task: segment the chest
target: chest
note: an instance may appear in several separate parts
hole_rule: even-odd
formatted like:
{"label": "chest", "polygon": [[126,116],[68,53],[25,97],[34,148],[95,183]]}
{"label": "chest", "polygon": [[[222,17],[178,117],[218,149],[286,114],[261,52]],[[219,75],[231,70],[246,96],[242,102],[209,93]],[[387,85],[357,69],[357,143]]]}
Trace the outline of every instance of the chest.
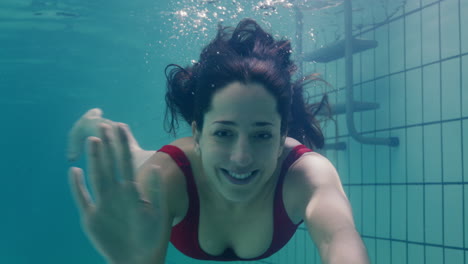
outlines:
{"label": "chest", "polygon": [[228,212],[212,214],[214,211],[207,208],[202,204],[200,204],[200,211],[198,237],[200,246],[205,252],[211,255],[220,255],[228,248],[232,248],[238,257],[245,258],[252,258],[260,256],[270,247],[273,237],[274,228],[273,211],[273,199],[260,210],[253,210],[248,213],[238,215]]}

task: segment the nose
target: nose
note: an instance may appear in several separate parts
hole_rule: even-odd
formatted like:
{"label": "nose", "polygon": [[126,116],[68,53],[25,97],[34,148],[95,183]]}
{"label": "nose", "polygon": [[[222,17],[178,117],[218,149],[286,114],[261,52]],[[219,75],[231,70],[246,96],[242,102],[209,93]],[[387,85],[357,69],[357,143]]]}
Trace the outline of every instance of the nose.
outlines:
{"label": "nose", "polygon": [[240,137],[237,141],[234,146],[231,153],[231,160],[236,166],[240,168],[244,168],[250,166],[253,161],[253,154],[252,150],[251,145],[248,140],[248,139]]}

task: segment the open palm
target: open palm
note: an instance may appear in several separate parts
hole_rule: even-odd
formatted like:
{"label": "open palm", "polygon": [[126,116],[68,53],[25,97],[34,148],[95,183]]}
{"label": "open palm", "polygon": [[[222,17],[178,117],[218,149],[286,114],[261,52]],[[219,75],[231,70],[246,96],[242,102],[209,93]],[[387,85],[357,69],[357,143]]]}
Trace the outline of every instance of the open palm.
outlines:
{"label": "open palm", "polygon": [[161,230],[161,212],[160,207],[161,201],[150,203],[142,196],[135,181],[135,174],[128,142],[128,133],[125,126],[118,125],[117,141],[113,143],[113,136],[110,125],[100,125],[101,133],[101,139],[94,137],[89,137],[89,177],[94,199],[93,201],[85,184],[82,170],[74,167],[70,169],[70,181],[77,205],[79,209],[84,229],[98,250],[111,261],[118,260],[119,263],[133,263],[138,259],[151,259],[157,242],[158,234]]}

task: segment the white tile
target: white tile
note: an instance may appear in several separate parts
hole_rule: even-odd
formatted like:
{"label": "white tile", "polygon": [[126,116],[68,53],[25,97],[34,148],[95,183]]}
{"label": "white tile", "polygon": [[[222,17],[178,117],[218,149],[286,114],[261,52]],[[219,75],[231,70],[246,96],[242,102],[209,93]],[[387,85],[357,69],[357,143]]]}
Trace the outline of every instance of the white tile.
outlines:
{"label": "white tile", "polygon": [[336,63],[329,63],[328,65],[327,63],[326,73],[323,73],[322,78],[323,76],[324,80],[331,84],[332,87],[327,87],[328,90],[333,89],[335,89],[337,74],[337,70]]}
{"label": "white tile", "polygon": [[[325,138],[330,138],[333,142],[335,139],[333,138],[337,136],[336,126],[336,122],[332,119],[336,119],[336,115],[332,115],[331,118],[328,118],[320,124],[322,128]],[[333,92],[328,94],[328,100],[330,105],[336,105],[337,103],[336,93]]]}
{"label": "white tile", "polygon": [[304,237],[306,252],[305,257],[306,261],[303,263],[313,263],[314,257],[315,259],[316,251],[317,251],[316,246],[313,242],[313,241],[308,235]]}
{"label": "white tile", "polygon": [[[360,53],[361,62],[362,68],[362,73],[361,71],[362,77],[362,81],[365,81],[370,80],[375,78],[375,74],[374,55],[375,49],[370,49]],[[369,33],[365,34],[361,38],[368,40],[372,40],[374,39],[373,35],[373,31]],[[378,48],[377,46],[376,49]]]}
{"label": "white tile", "polygon": [[375,197],[376,193],[376,186],[363,186],[363,214],[362,225],[363,223],[362,231],[362,235],[370,236],[374,237],[376,232],[375,228],[376,222],[376,201]]}
{"label": "white tile", "polygon": [[391,242],[392,244],[391,254],[392,256],[392,263],[395,264],[404,264],[408,263],[406,261],[407,254],[406,243],[400,242]]}
{"label": "white tile", "polygon": [[376,201],[377,205],[376,216],[376,236],[379,237],[389,238],[390,236],[390,193],[389,186],[376,186]]}
{"label": "white tile", "polygon": [[414,127],[408,128],[407,133],[407,138],[406,142],[407,146],[407,156],[409,159],[407,163],[407,178],[409,183],[419,183],[424,181],[423,176],[423,142],[422,131],[423,133],[422,127],[418,126],[419,127]]}
{"label": "white tile", "polygon": [[405,108],[405,82],[403,72],[395,75],[390,76],[390,103],[390,124],[391,128],[404,126],[406,117],[405,116],[406,109]]}
{"label": "white tile", "polygon": [[421,38],[422,40],[421,23],[421,12],[416,12],[411,14],[406,17],[406,28],[405,37],[406,41],[405,45],[406,53],[406,67],[407,69],[420,66],[422,61],[421,62],[422,45]]}
{"label": "white tile", "polygon": [[[346,119],[346,114],[341,114],[336,116],[337,123],[338,127],[338,133],[340,136],[347,135],[348,133],[348,131]],[[346,92],[343,88],[343,90],[338,91],[337,96],[337,101],[340,105],[340,103],[345,103],[346,101]]]}
{"label": "white tile", "polygon": [[464,259],[464,252],[466,251],[454,249],[445,249],[445,263],[463,263]]}
{"label": "white tile", "polygon": [[380,108],[376,110],[376,129],[385,129],[389,128],[390,124],[389,123],[389,79],[390,78],[387,77],[379,79],[376,82],[376,102],[380,104]]}
{"label": "white tile", "polygon": [[426,6],[427,5],[432,4],[436,2],[438,2],[441,0],[421,0],[422,7]]}
{"label": "white tile", "polygon": [[407,203],[406,190],[406,186],[398,185],[396,186],[392,186],[391,191],[391,238],[393,239],[406,240],[406,221],[407,217],[406,212]]}
{"label": "white tile", "polygon": [[425,182],[435,182],[440,183],[442,180],[442,172],[441,155],[442,151],[441,144],[441,135],[440,124],[432,124],[424,127],[424,179]]}
{"label": "white tile", "polygon": [[362,149],[362,144],[354,140],[350,140],[349,143],[349,153],[353,153],[350,156],[350,169],[349,182],[352,184],[361,184],[362,182],[362,161],[361,157]]}
{"label": "white tile", "polygon": [[306,240],[311,240],[308,236],[308,231],[298,230],[295,235],[293,239],[295,239],[296,250],[295,255],[295,263],[306,263],[306,261],[305,256],[307,252],[313,250],[313,248],[306,248]]}
{"label": "white tile", "polygon": [[[465,185],[464,192],[464,222],[465,224],[468,220],[468,201],[467,203],[468,195],[468,187],[467,189]],[[468,228],[466,228],[466,223],[465,226],[465,232],[464,236],[465,242],[465,244],[467,240],[468,242]],[[468,255],[467,256],[468,258]]]}
{"label": "white tile", "polygon": [[441,51],[442,59],[460,54],[459,16],[458,11],[458,0],[450,0],[448,1],[441,1],[440,5],[441,41]]}
{"label": "white tile", "polygon": [[441,106],[440,99],[441,95],[440,84],[440,68],[439,64],[434,64],[423,68],[423,74],[423,116],[424,122],[440,121],[441,115]]}
{"label": "white tile", "polygon": [[423,58],[423,64],[424,64],[436,61],[440,59],[439,52],[439,22],[438,18],[439,14],[438,9],[438,5],[433,5],[422,10],[422,46],[423,50],[422,54]]}
{"label": "white tile", "polygon": [[[390,183],[390,149],[391,147],[384,145],[376,145],[376,167],[378,168],[376,172],[376,182],[379,183]],[[381,138],[381,137],[385,138],[389,137],[389,134],[385,132],[381,132],[376,134],[376,137]]]}
{"label": "white tile", "polygon": [[461,115],[460,99],[461,93],[460,64],[460,60],[457,58],[442,62],[442,81],[442,107],[442,119],[446,120],[447,119],[459,118]]}
{"label": "white tile", "polygon": [[463,218],[463,191],[461,183],[460,185],[448,185],[444,186],[444,245],[449,246],[463,248],[463,233],[459,231],[462,230],[464,225]]}
{"label": "white tile", "polygon": [[376,263],[376,239],[368,238],[363,238],[363,241],[367,250],[369,256],[370,262],[371,263]]}
{"label": "white tile", "polygon": [[296,240],[294,236],[293,237],[288,243],[286,246],[287,251],[287,261],[289,261],[293,263],[298,263],[297,260],[297,254],[296,250],[298,245],[297,242],[297,238]]}
{"label": "white tile", "polygon": [[[464,116],[468,116],[468,56],[463,56],[462,59],[462,74],[461,72],[462,78],[462,105],[462,115]],[[468,41],[466,45],[468,46]]]}
{"label": "white tile", "polygon": [[[376,150],[375,145],[368,144],[364,144],[362,150],[363,156],[363,160],[362,167],[363,183],[375,183],[376,179]],[[373,136],[375,134],[366,134],[369,136]]]}
{"label": "white tile", "polygon": [[420,243],[424,242],[424,208],[423,209],[424,200],[423,187],[416,185],[409,185],[408,188],[408,227],[407,225],[408,231],[408,240],[412,242],[416,242]]}
{"label": "white tile", "polygon": [[462,123],[462,133],[463,147],[462,145],[463,151],[463,158],[464,172],[463,179],[465,182],[468,181],[468,120],[464,119]]}
{"label": "white tile", "polygon": [[337,73],[336,83],[335,87],[339,89],[344,88],[346,84],[345,71],[345,66],[344,59],[340,59],[335,62],[336,64],[336,75]]}
{"label": "white tile", "polygon": [[328,64],[320,63],[314,63],[315,68],[313,72],[303,72],[304,76],[305,76],[312,73],[317,73],[323,76],[325,75],[327,66],[330,68],[332,67],[329,65],[333,63]]}
{"label": "white tile", "polygon": [[422,123],[422,113],[423,109],[422,104],[423,97],[422,90],[422,80],[421,69],[416,69],[407,72],[406,81],[406,105],[407,125],[418,124]]}
{"label": "white tile", "polygon": [[390,248],[390,242],[385,240],[377,240],[376,247],[376,262],[372,262],[374,263],[385,264],[390,264],[391,255]]}
{"label": "white tile", "polygon": [[408,244],[408,263],[413,263],[415,264],[420,263],[424,263],[424,247],[420,245]]}
{"label": "white tile", "polygon": [[362,67],[366,67],[365,68],[361,68],[361,64],[360,54],[355,54],[353,57],[353,83],[360,83],[361,81],[362,70],[367,68],[366,66],[362,65]]}
{"label": "white tile", "polygon": [[[336,167],[338,173],[343,184],[348,184],[349,182],[349,153],[347,148],[346,150],[342,151],[338,151]],[[348,138],[340,138],[340,141],[346,142],[348,148],[349,145],[348,140]]]}
{"label": "white tile", "polygon": [[[354,121],[355,127],[358,132],[362,131],[361,127],[362,121],[361,123],[362,117],[362,112],[355,112],[354,115]],[[356,101],[362,101],[361,96],[362,86],[360,85],[357,85],[353,86],[353,94],[354,92],[353,100]]]}
{"label": "white tile", "polygon": [[393,73],[403,71],[405,62],[404,53],[405,46],[404,39],[404,23],[403,19],[399,19],[394,21],[389,24],[389,48],[390,52],[389,63],[389,69],[390,73]]}
{"label": "white tile", "polygon": [[359,233],[363,232],[362,231],[362,187],[360,186],[350,186],[350,191],[348,195],[349,200],[351,204],[354,219],[356,228]]}
{"label": "white tile", "polygon": [[[374,131],[376,127],[375,112],[375,110],[369,110],[371,111],[367,111],[361,112],[361,120],[362,130],[363,132],[370,131]],[[375,82],[367,82],[362,85],[363,96],[362,94],[362,101],[367,102],[375,102]]]}
{"label": "white tile", "polygon": [[425,231],[426,243],[439,245],[443,244],[442,237],[443,230],[442,219],[443,215],[442,214],[442,185],[425,185]]}
{"label": "white tile", "polygon": [[468,52],[468,1],[462,0],[460,0],[460,11],[461,17],[460,15],[461,25],[461,43],[462,53],[464,53]]}
{"label": "white tile", "polygon": [[426,257],[425,255],[426,263],[424,264],[439,264],[444,263],[443,258],[443,249],[439,247],[435,247],[430,246],[426,247]]}
{"label": "white tile", "polygon": [[407,13],[415,10],[416,9],[420,8],[421,6],[420,0],[407,0],[406,3],[405,8],[405,12]]}
{"label": "white tile", "polygon": [[394,147],[390,147],[391,176],[390,177],[392,183],[406,183],[406,165],[407,161],[406,152],[406,140],[405,129],[400,129],[396,130],[392,130],[390,134],[391,137],[397,137],[399,140],[399,146]]}
{"label": "white tile", "polygon": [[389,72],[389,57],[388,34],[388,25],[386,25],[379,27],[376,31],[376,39],[378,42],[378,47],[375,49],[376,77],[387,75]]}
{"label": "white tile", "polygon": [[462,149],[461,126],[461,121],[451,121],[453,122],[444,123],[442,124],[443,146],[443,178],[444,182],[460,182],[463,180],[462,169]]}

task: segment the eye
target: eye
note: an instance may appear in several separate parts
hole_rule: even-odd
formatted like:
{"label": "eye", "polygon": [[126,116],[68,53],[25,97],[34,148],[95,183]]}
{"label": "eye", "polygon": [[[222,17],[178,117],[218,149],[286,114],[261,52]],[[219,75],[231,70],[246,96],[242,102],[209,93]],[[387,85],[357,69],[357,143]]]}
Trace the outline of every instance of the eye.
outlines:
{"label": "eye", "polygon": [[214,132],[214,134],[213,135],[217,137],[227,137],[232,135],[233,134],[229,131],[225,130],[221,130]]}
{"label": "eye", "polygon": [[262,139],[269,139],[273,137],[274,136],[270,133],[265,133],[264,132],[257,134],[257,136],[255,137]]}

